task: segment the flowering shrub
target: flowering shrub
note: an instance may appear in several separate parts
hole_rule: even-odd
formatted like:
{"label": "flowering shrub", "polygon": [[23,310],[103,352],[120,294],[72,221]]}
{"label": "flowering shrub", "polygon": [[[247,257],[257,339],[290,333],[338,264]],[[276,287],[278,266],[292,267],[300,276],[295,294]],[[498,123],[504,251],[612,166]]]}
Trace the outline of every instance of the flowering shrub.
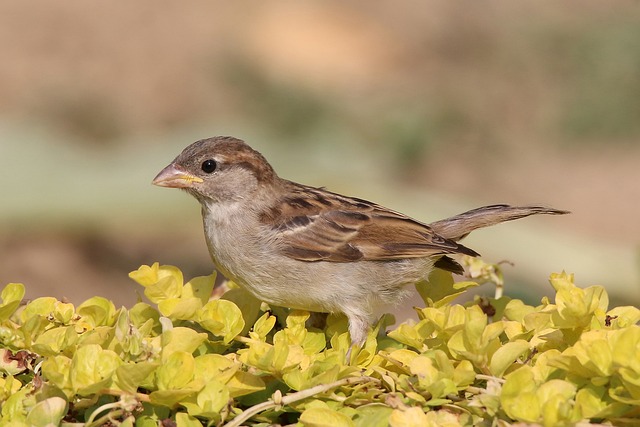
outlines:
{"label": "flowering shrub", "polygon": [[555,426],[607,422],[617,425],[640,424],[640,309],[631,306],[609,309],[607,293],[600,285],[582,289],[574,285],[572,274],[552,274],[550,282],[556,293],[554,301],[546,298],[537,307],[503,296],[497,299],[479,298],[462,306],[451,302],[466,289],[486,280],[502,283],[499,267],[469,259],[466,263],[475,281],[454,283],[450,274],[436,271],[428,281],[417,285],[426,307],[416,309],[420,321],[402,324],[387,334],[380,333],[393,319],[385,315],[372,331],[362,349],[355,350],[349,364],[344,360],[350,344],[345,317],[329,315],[323,330],[307,327],[310,313],[267,306],[233,285],[219,298],[210,300],[216,275],[194,278],[184,284],[182,272],[174,266],[143,266],[130,274],[153,305],[142,302],[118,310],[110,300],[95,296],[76,307],[48,296],[22,304],[24,285],[11,283],[2,290],[0,308],[0,396],[2,425],[105,425],[138,426],[175,425],[179,426],[301,424],[307,426],[454,426],[519,422]]}

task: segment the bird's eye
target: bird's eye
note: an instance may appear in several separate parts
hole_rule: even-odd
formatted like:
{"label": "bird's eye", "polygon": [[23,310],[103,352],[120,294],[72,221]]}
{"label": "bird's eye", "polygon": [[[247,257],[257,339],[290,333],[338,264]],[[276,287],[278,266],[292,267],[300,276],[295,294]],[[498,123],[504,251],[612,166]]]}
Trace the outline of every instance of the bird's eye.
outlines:
{"label": "bird's eye", "polygon": [[202,163],[201,168],[205,173],[210,173],[214,172],[217,166],[216,162],[214,160],[208,159],[210,160],[206,160]]}

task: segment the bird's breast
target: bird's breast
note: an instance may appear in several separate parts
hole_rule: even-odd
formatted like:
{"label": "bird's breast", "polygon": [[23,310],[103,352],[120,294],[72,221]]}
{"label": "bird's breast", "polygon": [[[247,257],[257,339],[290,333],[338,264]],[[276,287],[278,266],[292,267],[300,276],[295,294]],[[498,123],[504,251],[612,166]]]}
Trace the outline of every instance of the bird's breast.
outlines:
{"label": "bird's breast", "polygon": [[239,212],[239,207],[222,205],[214,209],[203,207],[203,219],[206,242],[211,256],[218,269],[228,278],[246,287],[256,287],[262,277],[270,270],[275,248],[270,245],[263,229],[257,220],[253,220],[247,212]]}

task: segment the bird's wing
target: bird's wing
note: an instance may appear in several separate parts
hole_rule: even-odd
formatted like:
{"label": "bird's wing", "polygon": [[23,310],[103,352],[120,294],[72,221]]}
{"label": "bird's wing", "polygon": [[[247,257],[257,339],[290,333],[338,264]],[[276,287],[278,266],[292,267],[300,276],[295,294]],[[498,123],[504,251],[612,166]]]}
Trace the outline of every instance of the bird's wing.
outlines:
{"label": "bird's wing", "polygon": [[263,222],[276,229],[282,252],[288,257],[305,261],[318,261],[347,262],[359,260],[388,260],[425,257],[456,253],[462,253],[476,256],[477,253],[453,241],[439,236],[427,225],[394,211],[364,200],[346,197],[317,188],[299,186],[298,191],[291,193],[272,208],[271,212],[263,218]]}

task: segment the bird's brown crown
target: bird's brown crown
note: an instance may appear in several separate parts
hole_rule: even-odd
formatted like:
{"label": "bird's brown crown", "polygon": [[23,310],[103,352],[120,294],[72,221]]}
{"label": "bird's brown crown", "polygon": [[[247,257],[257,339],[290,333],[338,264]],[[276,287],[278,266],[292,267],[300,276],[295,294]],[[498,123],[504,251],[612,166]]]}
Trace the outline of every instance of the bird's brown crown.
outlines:
{"label": "bird's brown crown", "polygon": [[261,153],[253,149],[243,141],[237,138],[226,136],[218,136],[200,140],[186,147],[177,159],[177,163],[197,161],[201,162],[209,158],[214,159],[215,161],[247,169],[253,173],[258,181],[263,182],[273,180],[276,175],[273,169]]}

